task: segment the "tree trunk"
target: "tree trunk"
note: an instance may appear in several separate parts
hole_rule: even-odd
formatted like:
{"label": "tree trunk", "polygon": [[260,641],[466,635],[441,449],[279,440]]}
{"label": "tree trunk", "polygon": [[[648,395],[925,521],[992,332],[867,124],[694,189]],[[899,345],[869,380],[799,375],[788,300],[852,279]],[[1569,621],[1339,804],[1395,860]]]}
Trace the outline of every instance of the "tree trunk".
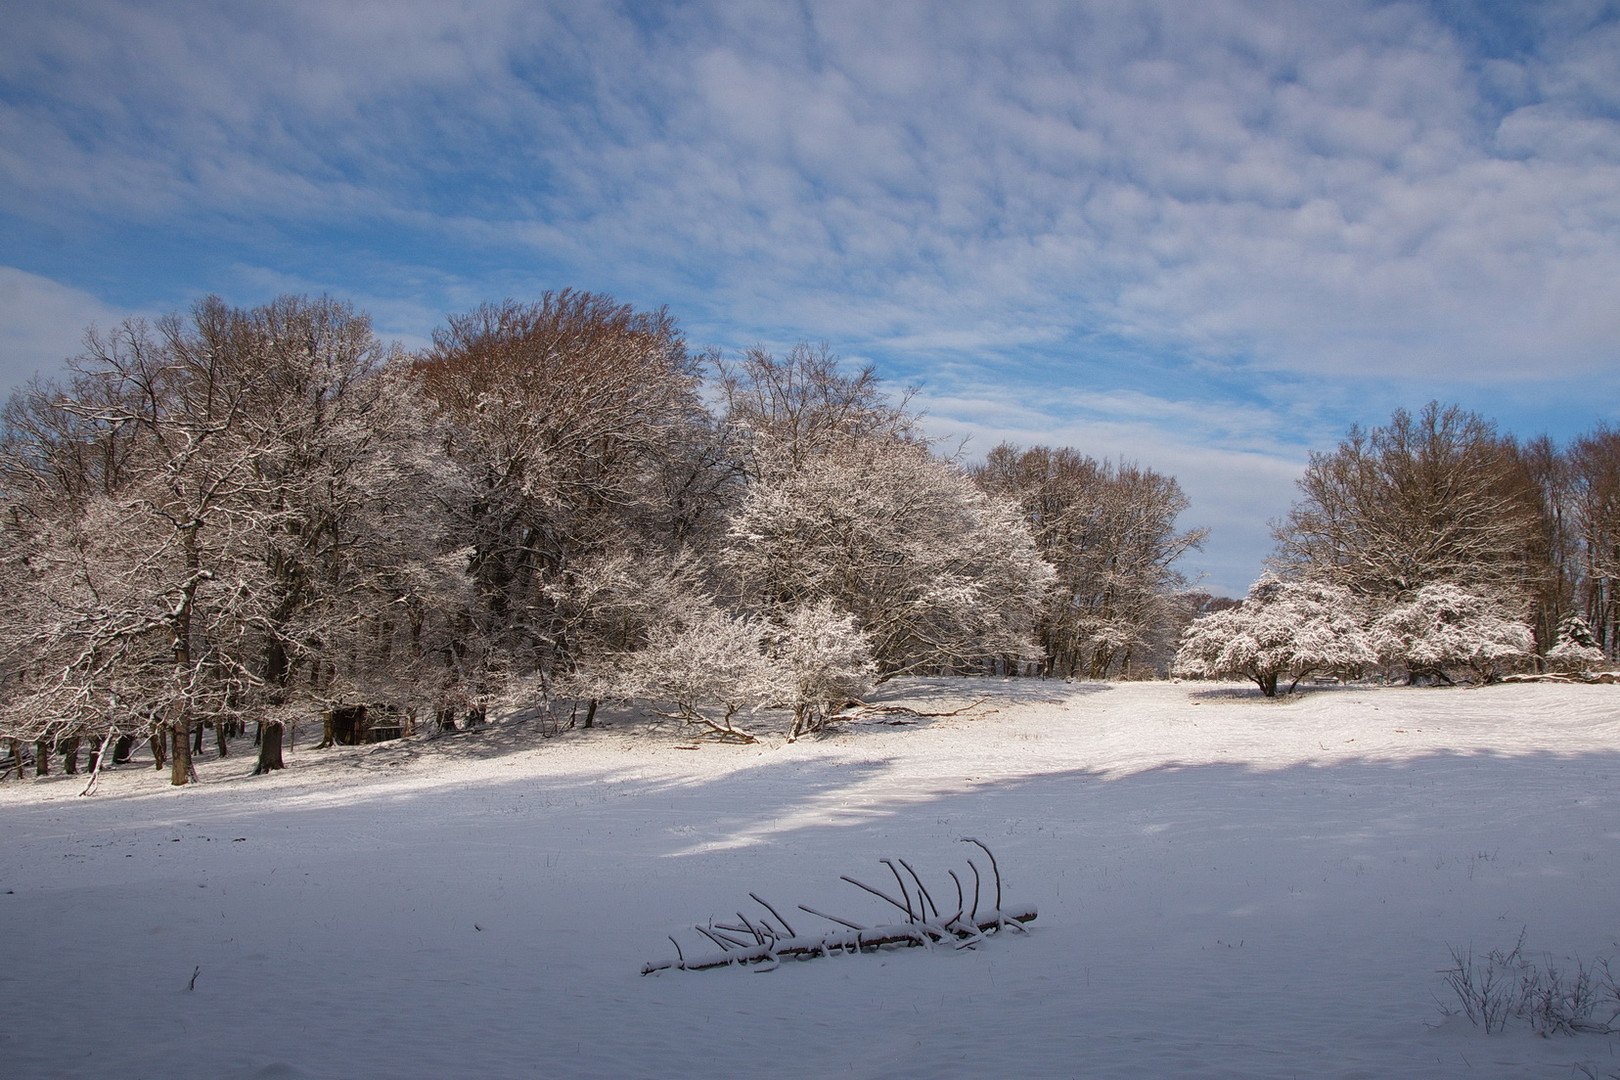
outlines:
{"label": "tree trunk", "polygon": [[174,722],[170,729],[172,733],[172,759],[170,763],[171,785],[182,786],[196,778],[192,762],[191,747],[191,721],[188,716]]}
{"label": "tree trunk", "polygon": [[35,754],[36,776],[48,776],[50,772],[50,756],[51,746],[49,740],[41,739],[35,741]]}
{"label": "tree trunk", "polygon": [[583,725],[585,729],[593,728],[594,718],[598,705],[598,699],[592,698],[589,702]]}
{"label": "tree trunk", "polygon": [[259,730],[259,752],[253,775],[262,775],[285,767],[283,757],[283,726],[278,723],[261,723]]}
{"label": "tree trunk", "polygon": [[117,738],[113,751],[113,765],[127,764],[131,759],[135,742],[134,736],[128,735],[121,735]]}
{"label": "tree trunk", "polygon": [[76,735],[60,741],[59,749],[63,757],[63,764],[65,775],[76,775],[78,771],[81,737]]}
{"label": "tree trunk", "polygon": [[234,721],[219,716],[214,722],[217,754],[220,759],[226,758],[229,752],[228,741]]}

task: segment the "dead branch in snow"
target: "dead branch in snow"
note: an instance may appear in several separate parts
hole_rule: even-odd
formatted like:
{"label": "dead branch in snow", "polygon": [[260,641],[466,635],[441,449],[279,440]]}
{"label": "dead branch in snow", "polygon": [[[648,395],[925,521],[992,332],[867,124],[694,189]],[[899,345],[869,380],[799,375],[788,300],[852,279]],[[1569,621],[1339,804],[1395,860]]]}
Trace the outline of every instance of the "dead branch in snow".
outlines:
{"label": "dead branch in snow", "polygon": [[858,700],[848,703],[844,709],[830,718],[830,722],[856,722],[875,718],[881,723],[898,725],[913,723],[921,719],[945,718],[969,714],[989,699],[981,698],[957,709],[939,712],[925,712],[906,706],[899,705],[873,704]]}
{"label": "dead branch in snow", "polygon": [[1581,671],[1577,672],[1549,672],[1533,674],[1516,674],[1504,676],[1501,681],[1505,683],[1531,683],[1536,682],[1555,683],[1614,684],[1620,680],[1620,672],[1610,671]]}
{"label": "dead branch in snow", "polygon": [[882,900],[907,916],[904,922],[868,926],[800,904],[798,909],[844,928],[819,935],[797,933],[777,909],[753,892],[748,895],[770,915],[751,918],[737,911],[735,923],[714,921],[693,928],[721,951],[689,958],[673,936],[676,960],[643,965],[642,975],[665,970],[701,970],[718,967],[759,965],[755,971],[773,970],[784,959],[808,959],[840,953],[872,952],[888,946],[925,947],[948,943],[955,949],[976,947],[988,934],[1007,929],[1024,932],[1024,924],[1035,920],[1037,913],[1033,905],[1003,907],[1001,878],[996,858],[981,841],[970,837],[962,841],[976,845],[989,857],[994,886],[994,906],[981,907],[981,873],[971,859],[966,861],[975,881],[970,901],[955,870],[947,871],[956,890],[957,906],[947,917],[919,875],[905,859],[880,860],[894,875],[901,899],[847,875],[840,879]]}

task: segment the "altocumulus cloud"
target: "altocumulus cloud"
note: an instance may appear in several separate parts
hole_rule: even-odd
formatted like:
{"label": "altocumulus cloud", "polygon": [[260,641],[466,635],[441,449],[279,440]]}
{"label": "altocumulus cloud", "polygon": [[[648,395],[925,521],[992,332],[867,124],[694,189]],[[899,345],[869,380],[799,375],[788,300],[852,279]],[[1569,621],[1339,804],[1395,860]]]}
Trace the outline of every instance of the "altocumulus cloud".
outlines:
{"label": "altocumulus cloud", "polygon": [[[130,3],[10,5],[0,60],[0,228],[18,283],[82,301],[72,311],[163,310],[209,289],[249,303],[286,284],[356,298],[391,332],[418,341],[446,310],[562,284],[605,290],[640,304],[669,304],[696,341],[730,347],[819,339],[903,382],[920,379],[937,428],[993,440],[1060,441],[1179,474],[1216,535],[1203,561],[1215,585],[1240,592],[1267,545],[1263,518],[1281,513],[1307,448],[1429,396],[1455,397],[1516,427],[1544,425],[1574,384],[1612,389],[1620,300],[1620,24],[1614,4],[1362,3],[726,3]],[[17,307],[0,310],[16,366],[42,363]]]}

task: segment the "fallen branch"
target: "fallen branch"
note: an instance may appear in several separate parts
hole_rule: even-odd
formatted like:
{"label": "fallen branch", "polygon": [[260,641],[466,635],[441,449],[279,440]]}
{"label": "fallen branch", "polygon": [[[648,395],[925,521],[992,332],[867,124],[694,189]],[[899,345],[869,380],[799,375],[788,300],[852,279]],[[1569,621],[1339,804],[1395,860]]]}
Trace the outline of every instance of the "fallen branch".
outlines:
{"label": "fallen branch", "polygon": [[1532,674],[1515,674],[1502,677],[1501,683],[1538,683],[1543,682],[1577,684],[1601,684],[1610,685],[1620,682],[1620,672],[1610,671],[1598,672],[1585,671],[1581,672],[1551,672]]}
{"label": "fallen branch", "polygon": [[[737,924],[710,922],[693,928],[721,951],[688,957],[672,935],[677,957],[672,961],[644,964],[642,975],[668,970],[703,970],[717,967],[763,965],[754,970],[772,970],[784,959],[805,959],[842,953],[872,952],[887,947],[928,947],[949,942],[956,949],[976,947],[988,934],[1004,930],[1025,931],[1024,924],[1034,921],[1038,912],[1033,906],[1003,906],[999,867],[993,853],[978,839],[964,838],[989,856],[995,887],[995,907],[980,912],[980,873],[971,859],[966,862],[975,879],[971,907],[955,870],[947,871],[956,888],[957,908],[947,918],[916,871],[904,860],[879,860],[894,874],[902,899],[846,875],[840,879],[878,898],[906,915],[905,922],[868,926],[800,904],[798,909],[844,928],[819,935],[797,934],[778,910],[754,892],[748,895],[771,916],[751,918],[737,911]],[[906,875],[910,877],[916,893],[906,884]]]}
{"label": "fallen branch", "polygon": [[[718,721],[694,709],[683,708],[675,712],[654,711],[665,718],[679,721],[685,725],[702,729],[722,742],[750,744],[758,741],[756,736],[736,728],[731,724],[729,712],[723,721]],[[696,749],[696,747],[676,747],[680,749]]]}
{"label": "fallen branch", "polygon": [[914,723],[918,719],[946,718],[966,714],[984,704],[987,698],[981,698],[957,709],[940,712],[926,712],[900,705],[872,704],[858,700],[850,702],[843,710],[829,718],[829,722],[852,722],[881,717],[908,717],[913,719],[882,719],[881,723],[896,724]]}

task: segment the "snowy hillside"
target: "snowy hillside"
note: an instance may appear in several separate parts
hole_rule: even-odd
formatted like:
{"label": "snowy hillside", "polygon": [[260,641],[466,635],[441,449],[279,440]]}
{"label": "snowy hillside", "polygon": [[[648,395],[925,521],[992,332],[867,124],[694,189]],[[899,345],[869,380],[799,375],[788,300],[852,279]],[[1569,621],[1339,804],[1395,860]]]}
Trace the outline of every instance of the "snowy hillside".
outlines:
{"label": "snowy hillside", "polygon": [[[1620,1073],[1620,1038],[1595,1034],[1540,1039],[1522,1024],[1492,1035],[1441,1009],[1452,948],[1510,948],[1521,933],[1537,962],[1620,954],[1620,693],[1615,687],[1527,685],[1464,690],[1322,689],[1276,703],[1233,685],[904,681],[885,697],[938,713],[989,696],[974,713],[898,726],[871,722],[796,744],[716,745],[626,719],[542,741],[522,725],[335,751],[294,750],[285,773],[253,779],[251,757],[199,761],[202,784],[171,789],[151,767],[108,773],[98,796],[78,799],[82,776],[0,784],[0,919],[8,945],[0,973],[0,1067],[10,1077],[292,1078],[421,1077],[1563,1077]],[[777,970],[637,973],[710,916],[729,918],[754,892],[788,910],[801,903],[860,921],[882,920],[881,904],[838,879],[881,880],[880,858],[903,856],[930,882],[963,865],[966,835],[982,838],[1000,858],[1010,900],[1039,907],[1030,935],[998,934],[974,950],[908,949],[784,964]]]}

